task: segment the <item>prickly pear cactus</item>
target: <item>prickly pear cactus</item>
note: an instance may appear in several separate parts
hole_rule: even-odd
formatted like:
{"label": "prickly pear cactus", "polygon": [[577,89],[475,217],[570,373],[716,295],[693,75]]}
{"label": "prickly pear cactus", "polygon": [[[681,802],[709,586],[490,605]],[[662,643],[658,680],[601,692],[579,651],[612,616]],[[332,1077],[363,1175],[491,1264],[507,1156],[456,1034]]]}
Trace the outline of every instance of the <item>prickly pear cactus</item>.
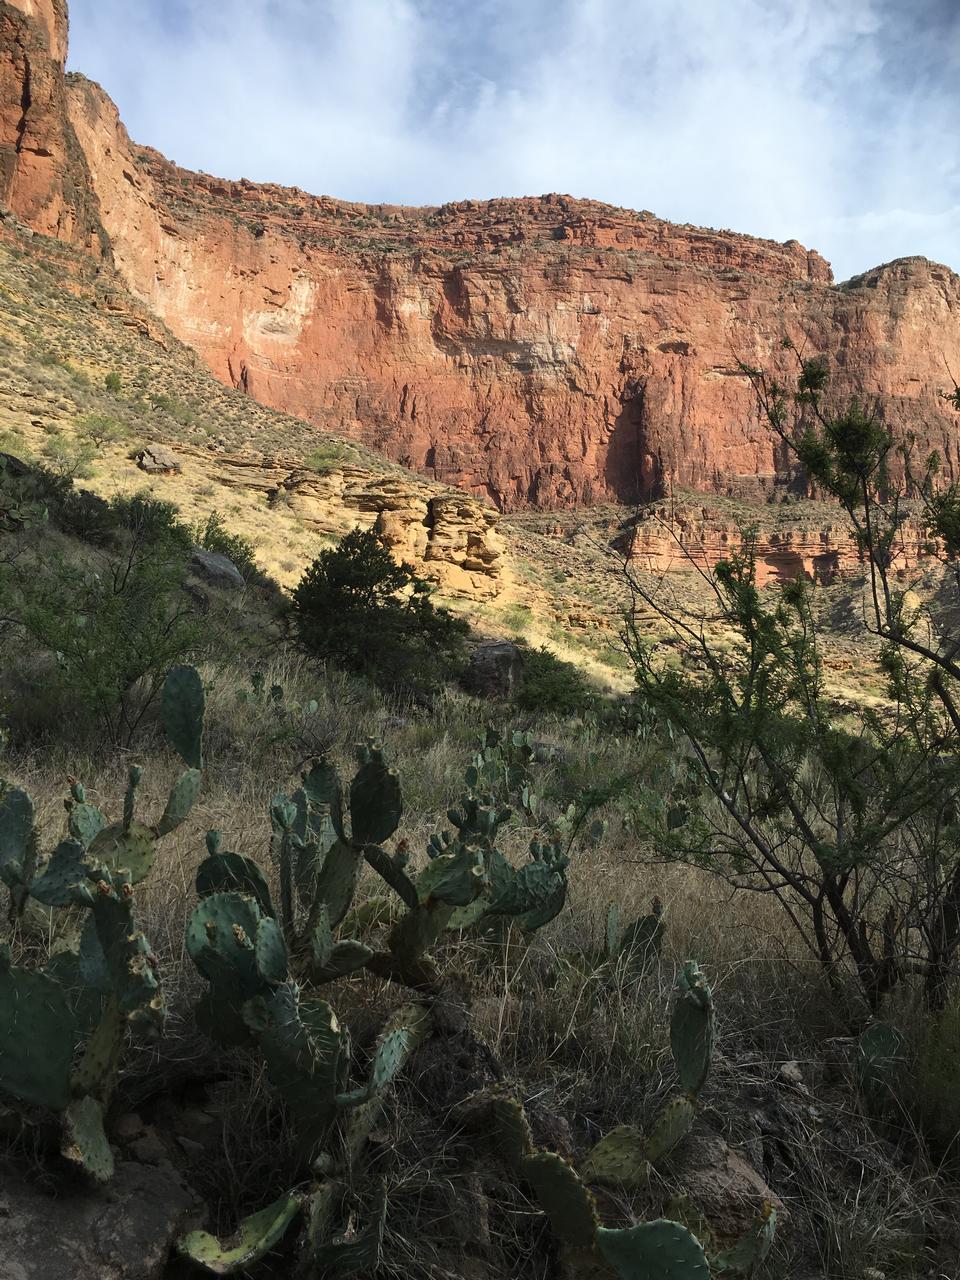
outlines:
{"label": "prickly pear cactus", "polygon": [[194,1231],[178,1241],[177,1249],[180,1254],[212,1275],[226,1276],[244,1272],[263,1258],[278,1245],[302,1209],[301,1197],[293,1193],[286,1193],[265,1208],[241,1221],[237,1231],[229,1243],[225,1244],[205,1231]]}
{"label": "prickly pear cactus", "polygon": [[671,1024],[671,1046],[682,1086],[689,1094],[699,1094],[707,1078],[711,1063],[715,1037],[715,1016],[711,991],[698,965],[692,961],[685,964],[678,980],[678,992]]}
{"label": "prickly pear cactus", "polygon": [[621,1230],[600,1228],[597,1233],[597,1245],[600,1253],[620,1280],[709,1280],[710,1268],[702,1247],[694,1235],[679,1223],[662,1219]]}

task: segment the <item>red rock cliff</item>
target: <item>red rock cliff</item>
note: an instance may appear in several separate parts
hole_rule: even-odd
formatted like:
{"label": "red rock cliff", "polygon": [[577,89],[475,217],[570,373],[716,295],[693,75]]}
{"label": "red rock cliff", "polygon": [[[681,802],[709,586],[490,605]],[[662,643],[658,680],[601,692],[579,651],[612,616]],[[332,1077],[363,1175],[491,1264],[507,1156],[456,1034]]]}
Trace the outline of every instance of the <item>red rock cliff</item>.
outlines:
{"label": "red rock cliff", "polygon": [[[87,179],[117,266],[132,289],[199,351],[217,375],[273,406],[357,438],[408,465],[511,509],[633,498],[677,485],[721,493],[743,493],[773,485],[780,463],[770,435],[758,422],[749,383],[737,372],[737,359],[787,371],[781,337],[833,360],[838,394],[879,395],[885,413],[944,455],[946,475],[960,479],[959,419],[938,394],[960,368],[960,278],[922,259],[904,259],[837,287],[823,258],[799,245],[667,223],[653,216],[557,195],[416,209],[352,204],[278,187],[222,181],[180,170],[152,151],[131,144],[113,105],[96,86],[73,76],[66,88],[67,121],[61,120],[56,52],[47,54],[50,108],[37,117],[36,132],[50,125],[49,184],[34,177],[22,146],[16,153],[13,208],[39,229],[77,239],[66,189]],[[58,130],[79,142],[80,159],[57,147]],[[0,142],[18,130],[12,109]],[[56,17],[62,0],[37,0]]]}

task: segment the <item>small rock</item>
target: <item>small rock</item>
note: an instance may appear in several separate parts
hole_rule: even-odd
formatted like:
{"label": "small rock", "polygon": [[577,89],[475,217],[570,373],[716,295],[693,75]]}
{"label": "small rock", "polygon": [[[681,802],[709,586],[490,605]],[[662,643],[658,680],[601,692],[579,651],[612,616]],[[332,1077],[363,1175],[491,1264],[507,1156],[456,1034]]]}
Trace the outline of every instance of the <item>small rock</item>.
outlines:
{"label": "small rock", "polygon": [[148,1128],[143,1136],[133,1143],[130,1149],[135,1158],[145,1164],[152,1165],[157,1165],[166,1159],[166,1149],[160,1139],[153,1130]]}
{"label": "small rock", "polygon": [[194,548],[189,565],[190,570],[206,580],[212,586],[230,590],[239,590],[245,588],[245,581],[241,573],[230,559],[224,555],[199,548]]}
{"label": "small rock", "polygon": [[782,1064],[778,1074],[781,1081],[808,1097],[809,1090],[805,1082],[799,1063],[795,1061],[789,1061]]}
{"label": "small rock", "polygon": [[164,445],[150,444],[141,449],[136,455],[136,461],[140,469],[150,474],[179,474],[181,470],[181,465],[175,453]]}
{"label": "small rock", "polygon": [[189,1138],[182,1136],[177,1136],[177,1143],[183,1151],[188,1157],[195,1157],[203,1155],[205,1151],[204,1144]]}
{"label": "small rock", "polygon": [[113,1127],[117,1138],[122,1142],[130,1142],[140,1137],[144,1132],[145,1128],[144,1123],[139,1115],[133,1112],[128,1112],[120,1116]]}

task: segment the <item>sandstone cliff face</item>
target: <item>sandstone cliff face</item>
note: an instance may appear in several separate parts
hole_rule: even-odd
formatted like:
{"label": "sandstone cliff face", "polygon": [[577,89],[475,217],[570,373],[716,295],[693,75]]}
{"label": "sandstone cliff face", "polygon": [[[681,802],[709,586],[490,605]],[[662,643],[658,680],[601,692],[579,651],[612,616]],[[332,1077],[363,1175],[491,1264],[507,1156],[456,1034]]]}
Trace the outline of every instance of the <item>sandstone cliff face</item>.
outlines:
{"label": "sandstone cliff face", "polygon": [[[668,224],[650,215],[560,196],[457,204],[431,209],[354,205],[297,191],[188,173],[130,141],[110,100],[95,86],[74,76],[66,89],[67,133],[76,137],[117,266],[131,289],[202,355],[216,375],[270,405],[378,449],[391,458],[508,510],[647,498],[679,486],[717,493],[756,494],[787,478],[769,432],[758,421],[751,390],[736,360],[790,372],[780,339],[832,358],[838,395],[878,396],[889,419],[916,433],[922,449],[940,449],[948,476],[960,479],[959,416],[938,396],[951,370],[960,370],[960,277],[922,259],[905,259],[836,287],[824,259],[798,245]],[[52,196],[29,217],[38,229],[77,235]]]}
{"label": "sandstone cliff face", "polygon": [[99,220],[96,197],[84,157],[69,122],[64,68],[67,51],[67,0],[0,0],[0,202],[36,231],[71,243],[98,257],[109,251]]}

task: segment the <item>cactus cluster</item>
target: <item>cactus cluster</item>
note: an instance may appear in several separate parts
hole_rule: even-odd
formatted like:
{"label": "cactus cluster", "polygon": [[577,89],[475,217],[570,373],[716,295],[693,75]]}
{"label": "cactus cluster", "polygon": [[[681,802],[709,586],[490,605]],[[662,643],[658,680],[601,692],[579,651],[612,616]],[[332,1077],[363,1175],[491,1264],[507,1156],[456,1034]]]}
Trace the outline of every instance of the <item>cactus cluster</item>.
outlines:
{"label": "cactus cluster", "polygon": [[682,1085],[689,1091],[668,1103],[647,1137],[626,1125],[612,1131],[587,1156],[578,1169],[555,1152],[535,1151],[522,1105],[505,1095],[494,1096],[489,1105],[500,1152],[515,1174],[527,1183],[565,1250],[573,1272],[613,1274],[621,1280],[708,1280],[712,1274],[752,1275],[772,1247],[776,1226],[776,1210],[768,1204],[749,1233],[709,1262],[702,1244],[684,1224],[663,1218],[624,1229],[604,1228],[589,1183],[637,1191],[647,1186],[649,1166],[675,1147],[693,1123],[696,1096],[706,1080],[713,1048],[714,1018],[711,992],[696,964],[690,961],[680,975],[671,1026],[671,1043]]}
{"label": "cactus cluster", "polygon": [[[176,668],[168,676],[163,690],[164,727],[188,767],[173,787],[162,815],[152,826],[136,821],[136,797],[143,771],[131,767],[121,820],[113,823],[87,799],[82,784],[71,778],[66,802],[68,834],[44,860],[32,798],[18,787],[0,783],[0,878],[9,890],[12,917],[22,919],[31,900],[53,912],[50,929],[62,937],[62,947],[40,972],[12,965],[9,947],[0,952],[0,1091],[20,1101],[50,1109],[63,1115],[63,1153],[99,1182],[110,1178],[114,1163],[103,1129],[103,1114],[113,1089],[127,1036],[154,1041],[161,1033],[166,1012],[153,950],[135,920],[135,886],[147,877],[157,855],[157,842],[187,819],[201,783],[203,691],[198,673],[191,668]],[[79,933],[74,925],[79,911],[87,913]],[[78,1043],[84,1046],[78,1063],[73,1064]]]}

